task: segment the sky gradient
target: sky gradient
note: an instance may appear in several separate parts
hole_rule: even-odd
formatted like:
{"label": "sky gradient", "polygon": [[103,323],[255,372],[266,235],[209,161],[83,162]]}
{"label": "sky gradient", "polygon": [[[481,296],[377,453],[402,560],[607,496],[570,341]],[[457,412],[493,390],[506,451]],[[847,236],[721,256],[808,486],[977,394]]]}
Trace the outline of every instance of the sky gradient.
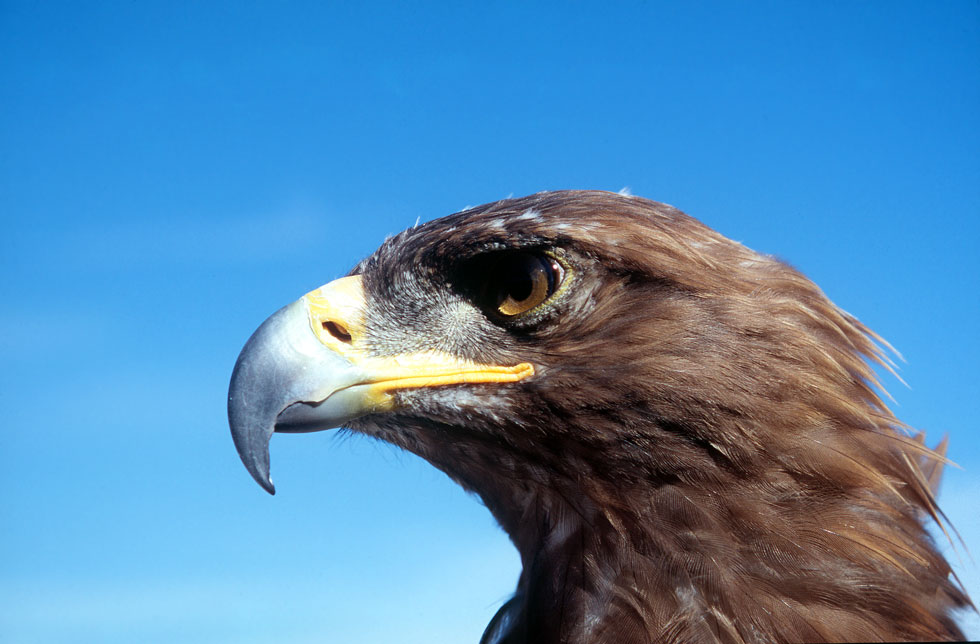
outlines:
{"label": "sky gradient", "polygon": [[[150,3],[0,2],[0,390],[0,642],[474,642],[517,581],[519,558],[486,510],[428,464],[381,443],[333,432],[272,439],[272,470],[279,494],[270,498],[250,479],[234,450],[225,419],[227,385],[236,356],[253,329],[279,307],[347,270],[393,232],[471,205],[554,188],[622,189],[679,207],[732,238],[792,263],[901,352],[900,380],[882,375],[899,417],[935,442],[948,434],[951,459],[939,500],[964,539],[949,556],[974,599],[980,598],[980,575],[970,553],[980,550],[980,461],[978,364],[980,303],[980,9],[975,2],[940,2],[572,3]],[[976,615],[963,620],[971,636],[980,638]]]}

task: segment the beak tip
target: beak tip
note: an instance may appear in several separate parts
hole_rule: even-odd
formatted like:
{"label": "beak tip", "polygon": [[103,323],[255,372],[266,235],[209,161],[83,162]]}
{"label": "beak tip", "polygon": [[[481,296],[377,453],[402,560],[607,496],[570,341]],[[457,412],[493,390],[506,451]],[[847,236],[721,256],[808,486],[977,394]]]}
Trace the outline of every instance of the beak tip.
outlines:
{"label": "beak tip", "polygon": [[270,463],[267,439],[264,444],[257,445],[239,446],[239,454],[243,463],[251,476],[263,489],[271,495],[275,495],[275,487],[272,481],[270,471]]}
{"label": "beak tip", "polygon": [[257,479],[262,488],[271,495],[274,496],[276,492],[275,487],[270,477],[267,477],[263,480]]}
{"label": "beak tip", "polygon": [[253,480],[257,483],[267,492],[271,495],[275,495],[275,487],[272,481],[268,464],[268,458],[266,458],[264,463],[260,460],[252,460],[242,457],[242,460]]}
{"label": "beak tip", "polygon": [[253,479],[268,493],[274,495],[275,489],[270,473],[269,439],[275,430],[262,428],[256,430],[255,425],[264,425],[264,423],[237,422],[240,411],[230,402],[229,410],[232,438],[241,461]]}
{"label": "beak tip", "polygon": [[275,496],[276,494],[276,486],[272,482],[272,477],[266,472],[265,476],[260,477],[256,475],[255,479],[257,483],[263,487],[261,488],[270,494],[270,495]]}

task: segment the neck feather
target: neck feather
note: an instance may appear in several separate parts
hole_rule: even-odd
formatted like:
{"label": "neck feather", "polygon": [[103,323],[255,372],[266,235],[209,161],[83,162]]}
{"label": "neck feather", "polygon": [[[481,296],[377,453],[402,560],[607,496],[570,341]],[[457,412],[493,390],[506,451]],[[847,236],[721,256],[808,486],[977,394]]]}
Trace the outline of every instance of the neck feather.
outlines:
{"label": "neck feather", "polygon": [[803,482],[816,488],[805,491],[794,477],[769,476],[756,481],[729,474],[708,488],[675,479],[643,482],[605,481],[580,470],[578,478],[558,477],[531,485],[527,482],[540,473],[497,478],[494,485],[478,491],[520,551],[523,567],[516,598],[509,606],[510,638],[500,642],[685,642],[857,641],[961,638],[949,611],[969,602],[949,580],[949,568],[921,526],[922,512],[899,495],[856,494],[854,490],[830,489],[813,481]]}

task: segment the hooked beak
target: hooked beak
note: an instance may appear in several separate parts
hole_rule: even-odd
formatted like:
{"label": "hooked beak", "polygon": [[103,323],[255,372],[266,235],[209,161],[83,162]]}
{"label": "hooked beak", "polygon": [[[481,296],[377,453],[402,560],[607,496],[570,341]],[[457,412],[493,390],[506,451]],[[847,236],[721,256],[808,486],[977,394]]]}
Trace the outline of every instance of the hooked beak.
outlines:
{"label": "hooked beak", "polygon": [[237,451],[249,473],[270,495],[276,492],[270,476],[269,442],[274,432],[309,432],[337,427],[366,414],[395,410],[395,390],[471,383],[516,382],[535,373],[529,362],[511,366],[482,365],[442,352],[425,352],[379,357],[371,354],[364,337],[365,301],[362,277],[352,276],[335,280],[277,311],[254,332],[239,355],[231,379],[228,402],[229,425]]}

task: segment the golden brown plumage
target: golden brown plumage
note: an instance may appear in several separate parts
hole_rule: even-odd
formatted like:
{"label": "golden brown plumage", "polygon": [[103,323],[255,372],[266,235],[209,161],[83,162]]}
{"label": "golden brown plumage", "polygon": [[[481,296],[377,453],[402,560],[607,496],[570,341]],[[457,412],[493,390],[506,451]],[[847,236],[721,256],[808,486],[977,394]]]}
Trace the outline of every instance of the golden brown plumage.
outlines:
{"label": "golden brown plumage", "polygon": [[[737,244],[671,207],[642,199],[603,192],[566,191],[501,201],[433,221],[393,237],[352,272],[364,280],[363,330],[353,341],[372,357],[436,351],[483,364],[533,364],[534,376],[504,384],[487,382],[395,390],[389,407],[350,419],[349,428],[389,441],[424,457],[482,499],[518,547],[524,567],[516,594],[487,629],[487,643],[888,641],[962,638],[950,613],[970,604],[922,524],[938,517],[933,491],[943,457],[908,435],[877,394],[872,362],[888,365],[878,337],[827,299],[813,283],[785,264]],[[519,316],[500,313],[504,290],[527,295],[520,271],[537,256],[550,280],[546,300]]]}

